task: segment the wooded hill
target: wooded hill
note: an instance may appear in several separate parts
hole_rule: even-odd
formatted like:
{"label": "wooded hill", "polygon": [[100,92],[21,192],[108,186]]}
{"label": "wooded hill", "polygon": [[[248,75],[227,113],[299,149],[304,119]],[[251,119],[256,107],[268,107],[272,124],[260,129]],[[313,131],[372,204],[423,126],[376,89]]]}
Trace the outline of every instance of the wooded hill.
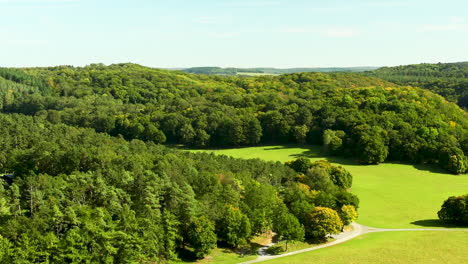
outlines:
{"label": "wooded hill", "polygon": [[393,67],[383,67],[371,72],[366,72],[365,75],[376,77],[402,85],[408,85],[420,87],[426,89],[443,96],[449,101],[457,103],[461,107],[468,109],[468,62],[461,62],[457,63],[419,64]]}
{"label": "wooded hill", "polygon": [[313,211],[315,206],[326,207],[339,217],[339,228],[350,219],[346,213],[358,207],[358,198],[345,190],[351,187],[352,176],[342,168],[326,163],[310,164],[302,176],[283,164],[256,160],[242,160],[207,154],[194,154],[175,150],[138,140],[127,141],[88,129],[71,127],[63,124],[52,124],[42,117],[13,114],[0,114],[0,148],[0,170],[9,172],[13,181],[0,180],[0,263],[152,263],[175,259],[180,255],[193,259],[205,257],[218,244],[231,249],[246,245],[253,235],[272,230],[294,241],[313,237],[320,238],[326,234],[317,234],[308,223],[308,214]]}
{"label": "wooded hill", "polygon": [[248,73],[256,73],[276,75],[292,73],[311,72],[360,72],[373,70],[379,67],[344,67],[314,68],[287,68],[283,69],[279,68],[236,68],[206,67],[191,67],[193,68],[182,69],[183,72],[198,74],[215,75],[240,75]]}
{"label": "wooded hill", "polygon": [[216,246],[249,250],[248,241],[252,236],[270,230],[287,240],[319,239],[331,232],[337,232],[356,217],[359,199],[347,191],[351,187],[352,177],[346,170],[324,161],[313,163],[304,158],[283,164],[256,160],[241,160],[210,154],[194,154],[165,147],[157,143],[177,143],[199,147],[223,147],[275,143],[301,143],[322,144],[330,154],[355,157],[366,165],[391,160],[434,163],[454,173],[464,173],[467,166],[467,113],[440,96],[419,88],[401,87],[383,80],[350,73],[304,73],[249,78],[197,75],[180,72],[153,69],[133,64],[95,65],[84,67],[0,68],[0,170],[6,174],[0,181],[0,263],[149,263],[162,262],[183,256],[192,260],[206,256]]}
{"label": "wooded hill", "polygon": [[132,64],[118,64],[110,66],[92,65],[81,68],[63,66],[59,67],[20,69],[1,69],[0,74],[5,80],[0,83],[0,107],[4,113],[18,113],[40,117],[54,124],[62,123],[74,126],[89,128],[115,136],[121,136],[128,140],[139,139],[156,143],[178,143],[198,147],[222,147],[252,145],[262,143],[301,143],[322,144],[331,154],[355,157],[364,164],[374,164],[390,160],[418,163],[425,162],[437,164],[454,173],[464,173],[467,168],[468,141],[467,137],[468,120],[467,113],[441,97],[423,89],[400,86],[375,78],[349,73],[302,73],[273,76],[250,77],[193,75],[181,72],[154,69]]}

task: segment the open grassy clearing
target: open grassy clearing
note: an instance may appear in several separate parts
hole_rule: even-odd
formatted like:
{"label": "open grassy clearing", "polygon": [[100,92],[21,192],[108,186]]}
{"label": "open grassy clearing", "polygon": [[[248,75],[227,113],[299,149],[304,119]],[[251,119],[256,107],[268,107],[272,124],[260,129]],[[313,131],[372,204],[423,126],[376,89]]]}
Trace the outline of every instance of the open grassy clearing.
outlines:
{"label": "open grassy clearing", "polygon": [[332,162],[343,166],[353,174],[354,180],[352,192],[358,195],[361,201],[359,210],[360,216],[358,220],[360,224],[374,227],[391,228],[444,227],[437,219],[437,213],[443,201],[452,195],[460,195],[468,192],[468,175],[452,175],[428,166],[418,166],[390,163],[364,166],[356,163],[351,160],[333,157],[327,157],[322,154],[320,146],[305,146],[291,145],[293,146],[266,146],[230,149],[216,150],[209,150],[219,154],[223,154],[239,158],[260,158],[266,160],[279,161],[283,162],[303,156],[314,160],[327,159]]}
{"label": "open grassy clearing", "polygon": [[184,264],[189,263],[206,264],[210,263],[223,264],[234,264],[256,259],[258,255],[251,255],[243,256],[243,257],[236,253],[228,249],[219,248],[215,248],[209,256],[204,259],[197,261],[193,262],[181,261],[180,262],[176,261],[171,261],[170,264]]}
{"label": "open grassy clearing", "polygon": [[264,262],[267,263],[296,264],[310,263],[314,263],[318,264],[323,263],[331,264],[335,263],[339,264],[348,263],[364,263],[381,264],[388,263],[397,264],[418,263],[422,264],[457,263],[465,263],[468,258],[468,232],[456,231],[451,232],[435,231],[413,231],[411,232],[395,232],[373,233],[361,236],[345,243],[317,250],[277,259]]}

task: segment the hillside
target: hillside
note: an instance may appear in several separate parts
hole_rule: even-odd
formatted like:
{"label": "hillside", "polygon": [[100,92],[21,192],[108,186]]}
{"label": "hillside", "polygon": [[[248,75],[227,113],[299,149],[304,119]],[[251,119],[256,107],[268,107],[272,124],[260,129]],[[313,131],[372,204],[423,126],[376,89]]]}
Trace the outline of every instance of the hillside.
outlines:
{"label": "hillside", "polygon": [[379,78],[402,85],[408,85],[420,87],[426,89],[443,96],[449,101],[457,103],[461,107],[468,109],[468,62],[461,62],[457,63],[419,64],[393,67],[383,67],[373,71],[364,73],[365,75]]}
{"label": "hillside", "polygon": [[[0,171],[9,173],[13,177],[6,180],[1,173],[0,185],[0,263],[159,263],[177,259],[179,254],[192,260],[205,257],[219,243],[227,250],[245,245],[251,237],[267,230],[286,232],[282,219],[287,219],[299,233],[295,240],[304,240],[304,221],[302,217],[316,206],[326,205],[340,211],[343,205],[357,206],[357,198],[336,183],[328,182],[327,188],[315,189],[318,195],[304,202],[299,192],[306,185],[297,181],[297,173],[283,164],[258,160],[243,160],[205,154],[192,154],[137,140],[127,141],[87,129],[71,127],[63,124],[52,124],[41,116],[33,117],[15,114],[0,114]],[[301,208],[290,206],[301,202]]]}
{"label": "hillside", "polygon": [[171,143],[202,147],[219,147],[253,145],[267,143],[321,143],[333,155],[354,157],[364,164],[375,164],[389,160],[436,163],[454,173],[466,172],[468,147],[467,133],[468,123],[467,113],[442,98],[423,89],[399,86],[379,79],[352,73],[301,73],[272,76],[249,77],[196,75],[180,72],[154,69],[132,64],[119,64],[107,66],[97,64],[84,67],[62,67],[15,69],[1,69],[0,76],[10,80],[1,82],[2,99],[0,104],[4,113],[19,113],[43,118],[49,122],[89,128],[115,136],[123,136],[126,140],[138,139],[160,143]]}

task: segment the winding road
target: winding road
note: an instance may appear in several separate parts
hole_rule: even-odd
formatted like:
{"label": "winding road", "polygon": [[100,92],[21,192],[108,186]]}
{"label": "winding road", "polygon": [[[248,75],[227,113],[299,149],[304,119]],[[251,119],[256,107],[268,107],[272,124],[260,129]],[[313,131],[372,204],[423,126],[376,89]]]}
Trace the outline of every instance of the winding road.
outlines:
{"label": "winding road", "polygon": [[468,229],[427,228],[409,228],[397,229],[379,228],[375,228],[362,225],[356,223],[352,223],[351,226],[353,227],[352,231],[344,232],[331,236],[336,239],[329,243],[324,244],[304,249],[286,253],[281,255],[268,255],[266,252],[266,248],[275,244],[270,244],[266,247],[261,248],[259,251],[259,256],[257,259],[245,262],[239,264],[247,264],[260,262],[264,261],[293,255],[301,253],[315,250],[339,244],[359,236],[367,233],[380,232],[406,231],[468,231]]}

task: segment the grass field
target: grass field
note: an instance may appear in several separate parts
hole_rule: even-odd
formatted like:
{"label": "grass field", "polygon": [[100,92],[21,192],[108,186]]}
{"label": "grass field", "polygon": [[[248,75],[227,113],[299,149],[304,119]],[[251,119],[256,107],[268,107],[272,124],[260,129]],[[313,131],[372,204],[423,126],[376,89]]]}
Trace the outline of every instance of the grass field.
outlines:
{"label": "grass field", "polygon": [[327,159],[332,162],[343,166],[353,174],[354,180],[352,192],[358,195],[361,201],[359,211],[360,216],[358,220],[360,224],[376,227],[393,228],[442,227],[437,218],[437,213],[443,201],[451,195],[460,195],[468,192],[468,175],[452,175],[428,166],[420,166],[416,167],[412,165],[387,163],[378,165],[369,165],[365,166],[357,164],[351,160],[323,156],[319,146],[313,146],[311,151],[310,146],[262,146],[254,147],[219,150],[210,150],[216,153],[241,158],[257,158],[282,162],[304,156],[314,160]]}
{"label": "grass field", "polygon": [[243,257],[242,257],[238,254],[225,249],[220,248],[216,248],[211,252],[210,256],[202,260],[197,261],[195,262],[175,261],[171,261],[170,264],[186,264],[188,263],[205,264],[211,263],[216,264],[234,264],[243,262],[256,259],[258,257],[255,255],[250,255]]}
{"label": "grass field", "polygon": [[468,257],[468,232],[455,231],[451,232],[431,231],[414,231],[410,232],[397,232],[375,233],[367,234],[354,239],[345,243],[317,250],[277,259],[264,262],[270,264],[280,263],[283,264],[303,264],[307,263],[322,264],[349,264],[353,263],[392,264],[427,264],[458,263],[467,263]]}

